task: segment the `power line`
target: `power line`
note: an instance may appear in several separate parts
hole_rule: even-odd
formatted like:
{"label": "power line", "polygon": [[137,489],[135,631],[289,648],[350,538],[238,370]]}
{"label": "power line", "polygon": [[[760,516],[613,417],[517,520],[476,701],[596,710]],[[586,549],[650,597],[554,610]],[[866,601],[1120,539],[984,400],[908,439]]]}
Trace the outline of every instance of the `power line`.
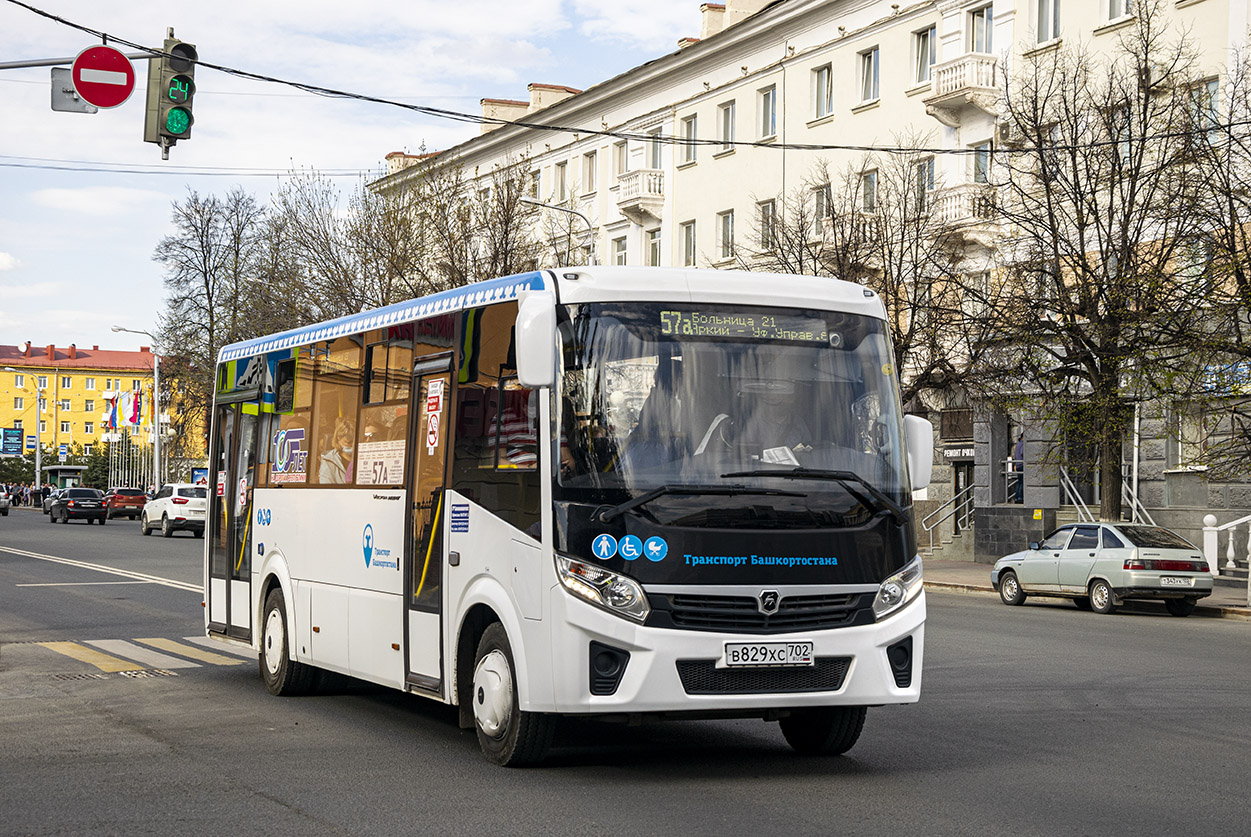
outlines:
{"label": "power line", "polygon": [[[152,169],[142,164],[113,163],[106,161],[90,161],[4,155],[0,155],[0,166],[15,168],[36,168],[73,171],[154,174],[168,173],[173,174],[219,176],[275,176],[280,177],[297,176],[306,173],[300,170],[257,167],[196,166],[163,166],[159,169]],[[376,174],[377,170],[368,168],[337,168],[324,170],[316,169],[307,172],[328,177],[353,177]]]}

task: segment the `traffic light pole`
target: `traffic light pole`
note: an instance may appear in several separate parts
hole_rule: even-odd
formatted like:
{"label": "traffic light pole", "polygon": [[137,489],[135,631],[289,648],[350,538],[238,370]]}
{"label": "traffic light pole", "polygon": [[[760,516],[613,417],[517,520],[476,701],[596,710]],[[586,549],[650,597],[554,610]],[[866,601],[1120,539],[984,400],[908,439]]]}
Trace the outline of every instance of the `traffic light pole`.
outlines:
{"label": "traffic light pole", "polygon": [[[10,62],[0,62],[0,70],[11,69],[31,68],[35,67],[73,65],[76,56],[62,58],[38,59]],[[145,52],[125,54],[126,58],[133,61],[140,60],[149,60],[160,57]]]}

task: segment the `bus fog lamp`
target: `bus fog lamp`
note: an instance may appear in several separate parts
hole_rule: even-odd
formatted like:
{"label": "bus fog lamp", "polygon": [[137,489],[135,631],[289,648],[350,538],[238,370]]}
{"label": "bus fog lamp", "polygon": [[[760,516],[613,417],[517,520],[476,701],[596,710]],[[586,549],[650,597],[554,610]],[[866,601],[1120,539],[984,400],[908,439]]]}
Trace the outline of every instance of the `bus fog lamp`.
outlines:
{"label": "bus fog lamp", "polygon": [[639,585],[632,579],[577,560],[556,554],[556,570],[563,587],[571,594],[616,615],[642,623],[646,619],[650,611],[645,594]]}
{"label": "bus fog lamp", "polygon": [[872,606],[875,616],[879,620],[901,608],[916,598],[922,590],[923,582],[922,562],[919,556],[905,567],[882,582]]}

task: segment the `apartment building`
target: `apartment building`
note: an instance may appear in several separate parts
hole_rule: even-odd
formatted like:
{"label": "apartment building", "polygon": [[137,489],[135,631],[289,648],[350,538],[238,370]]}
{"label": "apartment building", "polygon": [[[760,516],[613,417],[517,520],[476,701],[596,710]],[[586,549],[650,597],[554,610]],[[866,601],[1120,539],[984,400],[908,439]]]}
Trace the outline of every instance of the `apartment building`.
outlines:
{"label": "apartment building", "polygon": [[[1136,25],[1135,0],[776,0],[730,0],[725,5],[703,3],[700,37],[683,38],[675,51],[583,91],[552,84],[530,84],[528,99],[482,99],[483,116],[564,130],[484,123],[481,134],[432,158],[393,154],[377,189],[399,188],[425,165],[456,164],[484,179],[505,160],[528,159],[533,197],[576,210],[589,220],[589,230],[571,226],[567,248],[552,247],[549,264],[579,262],[593,253],[600,263],[729,268],[758,251],[786,196],[807,193],[817,220],[827,211],[826,173],[860,163],[867,148],[896,146],[905,135],[935,150],[923,181],[933,212],[970,230],[964,268],[970,272],[987,270],[985,242],[999,233],[980,199],[992,178],[993,148],[1005,140],[999,111],[1004,77],[1025,58],[1073,44],[1102,51]],[[1223,522],[1251,510],[1251,491],[1236,483],[1211,483],[1187,460],[1193,445],[1178,435],[1187,420],[1165,403],[1141,416],[1124,456],[1137,493],[1160,521],[1197,540],[1203,514],[1215,510]],[[1044,446],[1043,436],[1022,418],[967,405],[930,404],[940,442],[928,507],[939,507],[967,488],[970,508],[1010,505],[1014,498],[1003,466],[1021,432],[1028,435],[1030,458]],[[1251,0],[1165,0],[1170,25],[1188,31],[1214,84],[1225,74],[1230,51],[1245,44]],[[1069,503],[1055,474],[1028,467],[1024,505],[1047,509],[1037,529]],[[866,209],[875,201],[876,173],[864,171],[858,191]],[[948,540],[961,527],[950,518],[934,532],[938,541]],[[1101,486],[1085,485],[1087,498]]]}

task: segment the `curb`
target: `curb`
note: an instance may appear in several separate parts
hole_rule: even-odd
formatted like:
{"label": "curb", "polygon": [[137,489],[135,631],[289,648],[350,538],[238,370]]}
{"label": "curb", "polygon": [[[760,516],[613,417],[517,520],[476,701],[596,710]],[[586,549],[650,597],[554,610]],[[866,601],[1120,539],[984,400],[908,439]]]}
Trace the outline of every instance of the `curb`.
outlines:
{"label": "curb", "polygon": [[[949,582],[923,581],[923,587],[928,591],[956,593],[998,597],[993,587]],[[1243,621],[1251,622],[1251,608],[1206,605],[1198,604],[1193,615],[1209,618],[1225,618]],[[1041,598],[1050,598],[1044,595],[1034,594]]]}

